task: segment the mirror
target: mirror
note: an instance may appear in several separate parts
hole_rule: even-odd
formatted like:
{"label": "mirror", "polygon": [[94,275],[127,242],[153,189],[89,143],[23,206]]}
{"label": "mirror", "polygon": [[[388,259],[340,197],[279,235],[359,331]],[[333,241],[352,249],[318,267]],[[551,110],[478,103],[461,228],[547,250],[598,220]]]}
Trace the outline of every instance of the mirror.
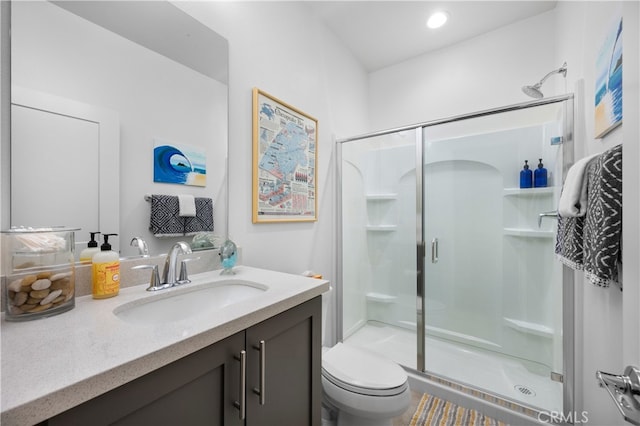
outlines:
{"label": "mirror", "polygon": [[[227,233],[228,45],[225,39],[180,9],[179,4],[162,1],[71,1],[51,2],[41,1],[11,3],[11,127],[11,188],[2,192],[2,203],[10,203],[10,225],[50,226],[63,225],[83,228],[76,232],[76,255],[87,245],[89,232],[118,233],[118,238],[108,240],[125,257],[138,254],[138,248],[129,244],[134,237],[143,237],[151,254],[165,253],[176,240],[191,241],[192,236],[156,238],[149,229],[151,204],[145,197],[151,194],[175,195],[184,194],[213,199],[214,233],[224,237]],[[191,148],[205,155],[206,185],[198,186],[154,182],[154,146],[160,141]]]}

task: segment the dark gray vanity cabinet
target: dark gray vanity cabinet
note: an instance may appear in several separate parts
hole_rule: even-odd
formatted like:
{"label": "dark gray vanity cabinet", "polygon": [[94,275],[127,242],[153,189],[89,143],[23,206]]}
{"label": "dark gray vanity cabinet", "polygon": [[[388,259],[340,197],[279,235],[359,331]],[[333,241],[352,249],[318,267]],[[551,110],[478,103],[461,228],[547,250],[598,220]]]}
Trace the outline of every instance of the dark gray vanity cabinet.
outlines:
{"label": "dark gray vanity cabinet", "polygon": [[244,349],[244,333],[239,333],[183,358],[58,415],[48,421],[48,426],[97,425],[129,425],[134,426],[151,425],[243,425],[233,405],[233,400],[239,397],[239,387],[240,365],[234,356]]}
{"label": "dark gray vanity cabinet", "polygon": [[321,420],[321,296],[254,326],[246,330],[247,364],[247,426],[289,426],[320,425]]}
{"label": "dark gray vanity cabinet", "polygon": [[[139,426],[154,425],[180,426],[217,425],[319,426],[321,421],[321,297],[316,297],[252,327],[196,352],[58,415],[44,423],[50,426],[99,425]],[[241,358],[242,350],[246,355],[246,378],[242,383]],[[245,419],[241,418],[241,402],[245,403]],[[240,397],[243,387],[245,391],[245,401]]]}

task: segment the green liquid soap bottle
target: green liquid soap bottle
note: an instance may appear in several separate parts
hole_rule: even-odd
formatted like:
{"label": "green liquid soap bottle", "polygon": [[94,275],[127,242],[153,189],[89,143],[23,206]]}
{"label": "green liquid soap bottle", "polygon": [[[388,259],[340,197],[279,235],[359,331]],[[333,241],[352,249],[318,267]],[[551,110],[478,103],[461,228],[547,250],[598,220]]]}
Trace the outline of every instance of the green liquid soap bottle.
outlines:
{"label": "green liquid soap bottle", "polygon": [[79,256],[79,260],[81,263],[88,264],[92,262],[92,259],[95,254],[100,251],[97,241],[95,241],[95,235],[101,233],[97,231],[95,232],[90,232],[90,240],[88,243],[88,247],[82,250]]}
{"label": "green liquid soap bottle", "polygon": [[94,299],[102,299],[116,296],[119,292],[120,286],[120,267],[119,256],[117,252],[111,250],[111,246],[108,242],[108,237],[118,235],[116,234],[103,234],[104,242],[100,248],[100,252],[96,253],[92,260],[92,279],[93,277],[92,294]]}

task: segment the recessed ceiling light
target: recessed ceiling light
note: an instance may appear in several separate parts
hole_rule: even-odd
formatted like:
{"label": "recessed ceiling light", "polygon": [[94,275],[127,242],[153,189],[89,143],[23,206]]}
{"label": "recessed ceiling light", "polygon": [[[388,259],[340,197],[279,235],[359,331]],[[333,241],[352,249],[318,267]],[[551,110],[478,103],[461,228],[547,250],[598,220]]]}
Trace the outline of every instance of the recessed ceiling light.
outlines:
{"label": "recessed ceiling light", "polygon": [[427,22],[427,26],[432,29],[434,29],[442,27],[447,21],[449,16],[448,13],[441,11],[433,13],[428,19]]}

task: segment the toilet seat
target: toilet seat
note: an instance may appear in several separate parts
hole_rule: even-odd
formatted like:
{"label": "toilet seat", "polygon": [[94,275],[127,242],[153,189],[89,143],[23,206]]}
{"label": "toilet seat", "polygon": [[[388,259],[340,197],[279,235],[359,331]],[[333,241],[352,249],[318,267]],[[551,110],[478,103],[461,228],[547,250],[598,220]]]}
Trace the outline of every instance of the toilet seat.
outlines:
{"label": "toilet seat", "polygon": [[392,396],[401,394],[407,390],[408,384],[406,372],[397,364],[385,358],[342,343],[339,343],[323,354],[322,365],[322,374],[324,378],[333,384],[347,391],[363,395],[376,396]]}

